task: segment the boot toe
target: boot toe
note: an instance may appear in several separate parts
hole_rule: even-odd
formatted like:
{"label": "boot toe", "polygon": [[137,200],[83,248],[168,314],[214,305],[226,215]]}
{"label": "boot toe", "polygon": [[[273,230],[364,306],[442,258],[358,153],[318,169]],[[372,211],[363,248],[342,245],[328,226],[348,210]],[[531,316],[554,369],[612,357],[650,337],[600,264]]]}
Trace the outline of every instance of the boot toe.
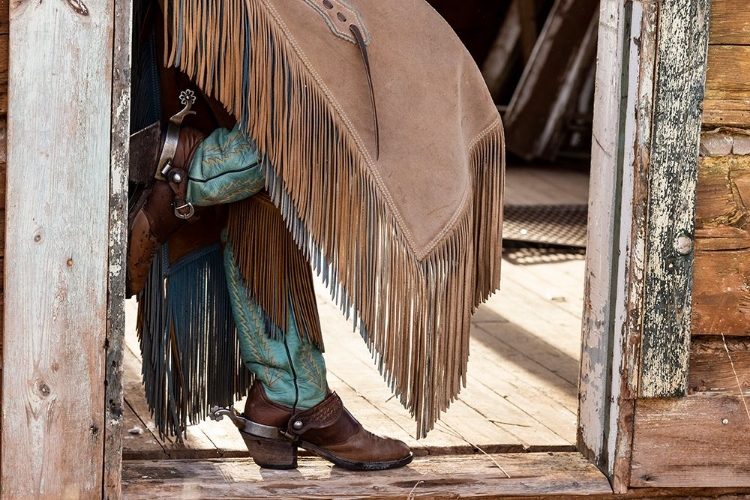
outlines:
{"label": "boot toe", "polygon": [[407,445],[402,441],[386,437],[380,437],[360,427],[359,431],[343,443],[333,445],[315,444],[303,441],[299,445],[321,456],[337,465],[350,470],[383,470],[405,466],[412,461],[413,455]]}

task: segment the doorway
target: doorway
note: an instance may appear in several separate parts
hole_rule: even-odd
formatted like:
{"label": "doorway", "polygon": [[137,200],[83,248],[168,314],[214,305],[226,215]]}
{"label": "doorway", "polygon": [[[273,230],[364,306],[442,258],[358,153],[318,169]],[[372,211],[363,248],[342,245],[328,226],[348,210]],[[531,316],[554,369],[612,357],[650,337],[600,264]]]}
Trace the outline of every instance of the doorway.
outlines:
{"label": "doorway", "polygon": [[[579,376],[584,282],[586,225],[596,29],[599,1],[571,2],[540,0],[535,2],[474,0],[469,5],[433,0],[432,5],[451,23],[482,69],[501,113],[520,128],[545,129],[545,141],[528,142],[517,134],[508,134],[505,247],[502,288],[478,309],[473,321],[467,386],[425,440],[414,440],[416,424],[383,382],[362,340],[353,331],[321,285],[316,291],[326,340],[326,357],[331,388],[340,394],[350,411],[370,429],[406,441],[417,455],[535,452],[572,452],[576,450]],[[136,302],[128,302],[125,359],[125,413],[123,453],[124,459],[246,457],[245,446],[229,422],[204,421],[188,427],[185,442],[159,435],[150,416],[141,385],[140,351],[135,333]],[[550,62],[564,59],[568,62],[550,68]],[[547,96],[544,107],[538,102],[537,95]],[[579,25],[590,27],[582,33],[574,33]],[[560,84],[550,84],[553,73]]]}

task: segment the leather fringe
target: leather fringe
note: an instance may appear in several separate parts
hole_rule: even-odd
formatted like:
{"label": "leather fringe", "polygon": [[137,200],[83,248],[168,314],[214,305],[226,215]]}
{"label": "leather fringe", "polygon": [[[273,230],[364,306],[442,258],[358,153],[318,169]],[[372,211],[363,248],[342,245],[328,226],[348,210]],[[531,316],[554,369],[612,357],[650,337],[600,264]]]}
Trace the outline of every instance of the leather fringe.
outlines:
{"label": "leather fringe", "polygon": [[148,405],[161,436],[176,436],[180,443],[189,422],[196,423],[207,418],[210,405],[229,406],[244,396],[253,376],[242,363],[231,307],[220,245],[216,244],[193,252],[170,265],[168,255],[168,244],[161,247],[151,267],[149,280],[139,300],[137,331],[139,335],[143,362],[142,371]]}
{"label": "leather fringe", "polygon": [[504,156],[501,124],[499,119],[472,143],[467,154],[475,170],[474,203],[427,255],[415,255],[398,229],[397,221],[382,197],[349,128],[338,115],[262,0],[171,0],[165,33],[172,32],[168,63],[187,73],[205,92],[220,100],[244,127],[272,168],[266,166],[267,188],[299,247],[318,273],[322,273],[334,299],[348,317],[351,313],[387,382],[417,421],[417,437],[424,437],[465,384],[471,313],[498,287],[501,256],[501,204]]}
{"label": "leather fringe", "polygon": [[301,339],[313,342],[320,350],[324,349],[311,269],[304,255],[291,236],[278,209],[265,193],[255,195],[232,205],[227,226],[227,239],[234,252],[234,259],[246,283],[251,298],[264,312],[266,330],[271,338],[279,339],[287,332],[288,308],[292,307]]}

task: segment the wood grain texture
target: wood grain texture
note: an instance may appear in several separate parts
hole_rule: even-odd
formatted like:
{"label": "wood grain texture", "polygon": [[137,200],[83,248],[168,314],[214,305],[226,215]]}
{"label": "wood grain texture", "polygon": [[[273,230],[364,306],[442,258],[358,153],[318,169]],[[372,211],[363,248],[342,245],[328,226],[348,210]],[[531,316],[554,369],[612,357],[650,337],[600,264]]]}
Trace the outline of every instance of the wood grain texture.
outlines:
{"label": "wood grain texture", "polygon": [[742,75],[750,69],[750,46],[736,45],[713,45],[708,48],[708,60],[706,80],[706,99],[716,99],[735,100],[750,97],[750,81]]}
{"label": "wood grain texture", "polygon": [[518,5],[521,0],[516,0],[509,6],[497,36],[487,56],[482,65],[482,73],[489,90],[494,99],[498,99],[498,96],[512,69],[512,58],[521,34],[521,26]]}
{"label": "wood grain texture", "polygon": [[709,40],[709,44],[716,45],[726,44],[727,45],[750,45],[750,3],[744,0],[712,0],[711,9],[711,16]]}
{"label": "wood grain texture", "polygon": [[103,498],[107,500],[119,500],[122,496],[121,487],[122,449],[124,414],[123,360],[125,325],[125,279],[127,239],[127,207],[129,158],[131,65],[131,41],[132,23],[130,2],[120,0],[115,3],[114,19],[112,93],[111,111],[112,115],[111,144],[109,222],[109,278],[108,282],[106,374],[103,483]]}
{"label": "wood grain texture", "polygon": [[728,251],[728,250],[718,251],[696,251],[695,256],[695,282],[693,321],[692,335],[711,335],[724,334],[730,336],[750,335],[750,292],[748,288],[748,277],[750,277],[750,263],[748,259],[750,251],[746,250]]}
{"label": "wood grain texture", "polygon": [[694,395],[683,398],[642,400],[636,402],[635,433],[633,445],[633,471],[631,487],[672,487],[679,488],[702,487],[741,487],[750,488],[750,439],[746,439],[750,431],[750,418],[739,396],[718,396]]}
{"label": "wood grain texture", "polygon": [[[320,459],[300,459],[300,468],[290,471],[261,470],[249,460],[197,461],[125,462],[123,476],[123,490],[126,497],[133,500],[145,499],[176,498],[187,500],[198,498],[266,498],[271,496],[281,498],[437,498],[457,498],[503,496],[563,495],[570,494],[580,495],[611,494],[610,486],[603,474],[576,453],[544,454],[509,454],[492,456],[418,457],[405,468],[374,473],[360,473],[342,470]],[[495,464],[499,464],[511,477],[507,477]]]}
{"label": "wood grain texture", "polygon": [[[7,151],[7,124],[6,120],[7,110],[7,84],[9,49],[9,0],[0,0],[0,325],[4,323],[4,272],[5,226]],[[0,366],[2,367],[3,357],[2,353],[3,337],[3,330],[0,326]],[[2,400],[2,372],[0,368],[0,401]],[[0,445],[0,464],[2,460],[2,450]],[[0,427],[0,443],[3,431]]]}
{"label": "wood grain texture", "polygon": [[644,292],[644,330],[641,348],[641,373],[640,392],[642,397],[667,397],[684,395],[687,389],[693,268],[692,240],[694,236],[695,203],[706,53],[710,0],[662,1],[659,19],[659,36],[654,103],[654,121],[649,173],[649,197],[646,262],[646,286]]}
{"label": "wood grain texture", "polygon": [[708,54],[703,123],[707,126],[734,126],[746,128],[750,127],[750,81],[745,76],[750,69],[750,46],[740,45],[711,45],[708,49]]}
{"label": "wood grain texture", "polygon": [[632,400],[637,391],[640,357],[644,284],[646,273],[644,266],[648,193],[648,169],[651,144],[655,61],[657,50],[657,21],[661,4],[654,2],[621,2],[615,0],[601,2],[593,138],[588,250],[585,280],[579,421],[579,447],[610,476],[616,493],[628,490],[632,428]]}
{"label": "wood grain texture", "polygon": [[2,419],[2,498],[101,498],[103,470],[105,350],[107,303],[112,43],[112,2],[87,3],[88,15],[82,15],[81,3],[51,2],[15,2],[11,7],[10,38],[19,42],[10,46],[10,60],[8,125],[7,218]]}
{"label": "wood grain texture", "polygon": [[745,202],[750,199],[750,157],[744,156],[702,158],[699,173],[696,216],[696,242],[692,322],[692,335],[720,334],[731,335],[746,335],[750,333],[750,291],[747,286],[750,279],[750,212]]}
{"label": "wood grain texture", "polygon": [[703,125],[708,128],[715,127],[747,127],[750,122],[750,98],[736,100],[730,99],[706,99],[703,103]]}
{"label": "wood grain texture", "polygon": [[750,67],[750,3],[740,0],[713,0],[711,8],[711,23],[710,27],[708,65],[703,122],[706,127],[724,126],[750,128],[750,85],[744,75]]}
{"label": "wood grain texture", "polygon": [[750,126],[750,97],[745,97],[738,99],[727,100],[721,99],[713,99],[707,98],[704,102],[703,122],[704,126],[709,128],[726,126],[735,127],[746,127]]}
{"label": "wood grain texture", "polygon": [[554,5],[540,34],[531,58],[517,86],[504,117],[507,149],[528,161],[538,158],[554,159],[558,145],[554,142],[564,125],[564,121],[571,99],[580,88],[588,73],[595,54],[599,1],[595,0],[557,0]]}
{"label": "wood grain texture", "polygon": [[750,337],[738,337],[724,338],[713,336],[694,337],[691,344],[689,383],[691,392],[712,392],[750,396]]}

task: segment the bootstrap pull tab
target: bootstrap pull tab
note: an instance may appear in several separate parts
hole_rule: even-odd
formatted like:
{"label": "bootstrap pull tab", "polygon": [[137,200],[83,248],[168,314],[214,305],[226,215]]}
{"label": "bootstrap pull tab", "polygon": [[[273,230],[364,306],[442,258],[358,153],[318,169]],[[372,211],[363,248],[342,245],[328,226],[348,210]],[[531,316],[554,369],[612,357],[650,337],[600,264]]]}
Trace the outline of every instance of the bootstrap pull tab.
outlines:
{"label": "bootstrap pull tab", "polygon": [[187,115],[196,114],[191,108],[197,99],[193,91],[188,89],[181,92],[179,97],[182,105],[183,103],[183,109],[171,117],[168,124],[165,140],[154,177],[158,180],[165,181],[165,176],[171,168],[172,163],[176,150],[179,138],[179,134],[182,122]]}

